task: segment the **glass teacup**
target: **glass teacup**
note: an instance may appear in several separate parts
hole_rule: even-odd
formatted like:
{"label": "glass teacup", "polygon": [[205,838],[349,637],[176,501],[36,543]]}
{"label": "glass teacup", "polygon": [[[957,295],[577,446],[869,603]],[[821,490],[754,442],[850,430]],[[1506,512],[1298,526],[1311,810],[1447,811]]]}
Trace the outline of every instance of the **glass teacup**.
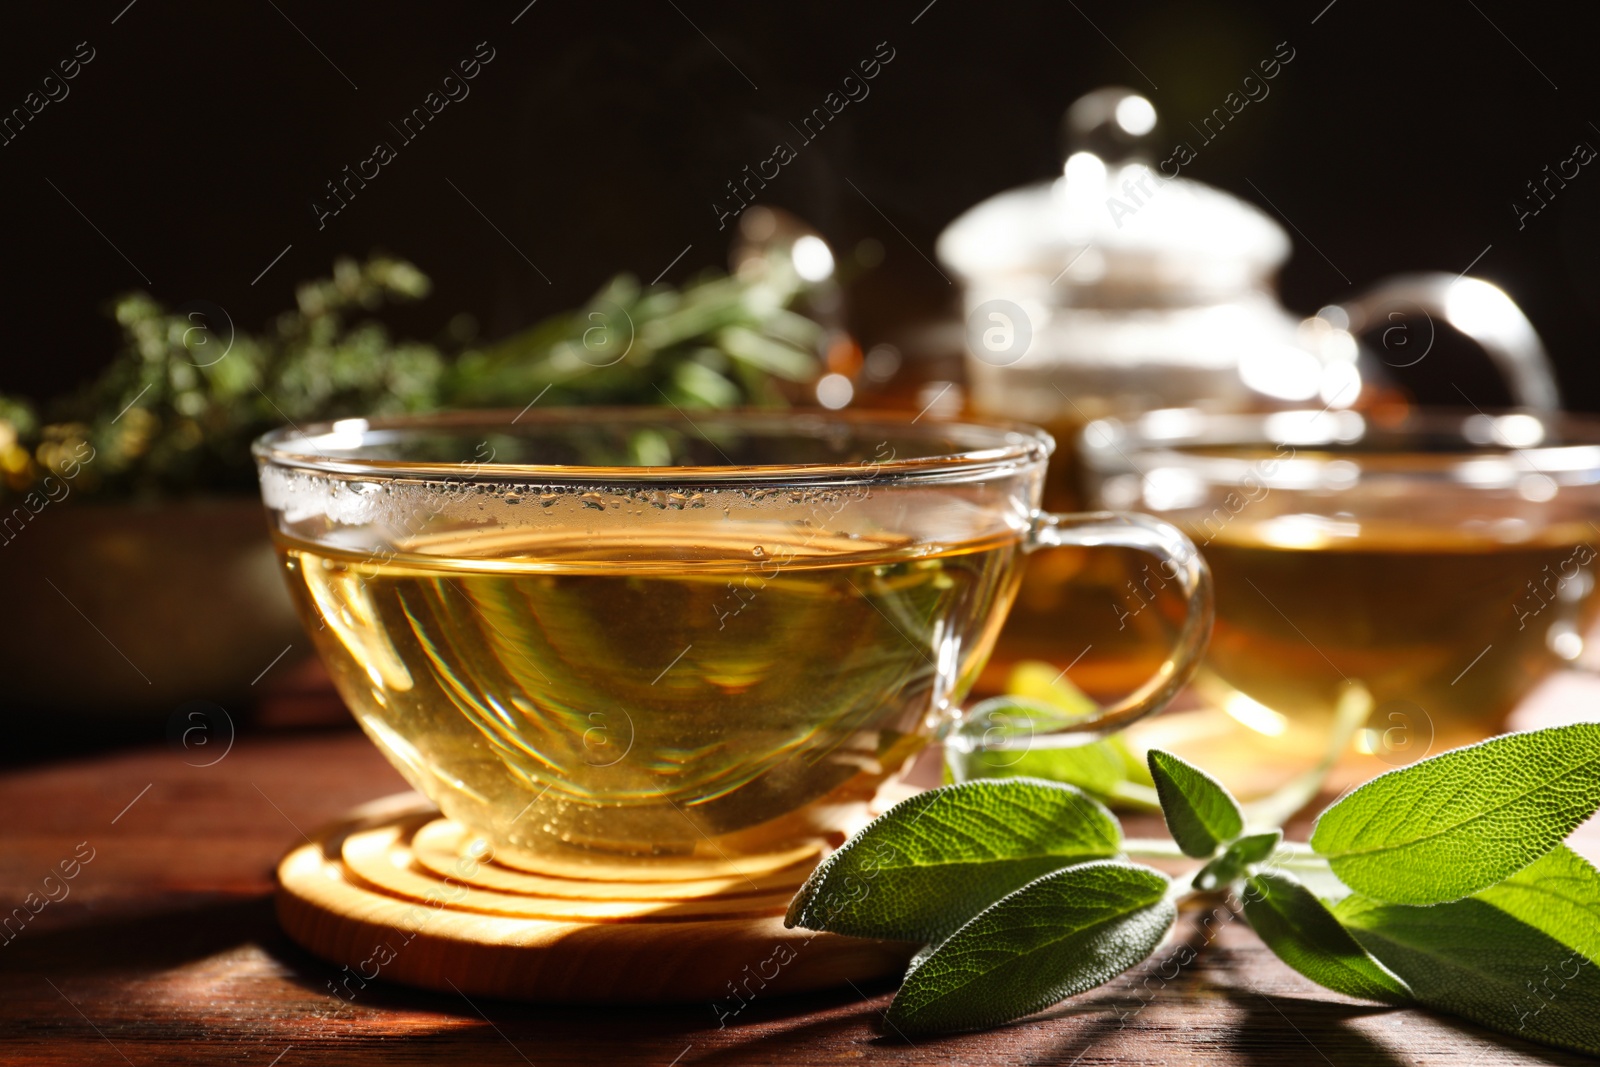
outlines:
{"label": "glass teacup", "polygon": [[1062,725],[1085,738],[1160,710],[1189,677],[1209,628],[1209,581],[1194,547],[1169,524],[1144,516],[1044,514],[1036,508],[1052,439],[1022,425],[925,423],[889,416],[574,409],[341,422],[275,431],[256,443],[263,494],[291,592],[338,689],[370,737],[415,787],[498,849],[565,869],[625,862],[618,857],[682,857],[711,863],[780,852],[839,835],[859,820],[879,788],[930,740],[962,727],[960,703],[989,650],[1015,591],[1022,556],[1041,545],[1124,546],[1150,552],[1186,603],[1170,657],[1140,691],[1091,719]]}
{"label": "glass teacup", "polygon": [[[1580,416],[1441,411],[1385,416],[1323,410],[1229,417],[1176,409],[1086,426],[1082,440],[1098,504],[1159,514],[1184,529],[1209,561],[1216,581],[1216,625],[1194,688],[1207,710],[1166,716],[1135,731],[1135,739],[1193,756],[1244,793],[1259,793],[1320,760],[1338,723],[1361,720],[1340,776],[1353,780],[1500,732],[1507,715],[1541,678],[1578,658],[1597,609],[1593,562],[1600,533],[1600,420]],[[1164,594],[1157,583],[1142,583],[1130,578],[1119,613],[1141,613]]]}

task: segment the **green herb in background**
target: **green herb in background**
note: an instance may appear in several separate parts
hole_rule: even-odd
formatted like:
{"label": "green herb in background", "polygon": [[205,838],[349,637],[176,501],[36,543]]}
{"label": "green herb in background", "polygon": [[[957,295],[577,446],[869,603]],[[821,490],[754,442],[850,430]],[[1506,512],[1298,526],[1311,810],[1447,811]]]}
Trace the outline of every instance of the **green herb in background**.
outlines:
{"label": "green herb in background", "polygon": [[[791,904],[786,924],[863,936],[924,941],[885,1019],[904,1035],[987,1027],[1021,1017],[1110,980],[1152,955],[1175,924],[1175,903],[1194,894],[1224,892],[1270,949],[1295,970],[1335,992],[1387,1003],[1421,1005],[1537,1042],[1600,1054],[1600,873],[1559,841],[1600,806],[1600,724],[1580,724],[1500,737],[1389,772],[1355,790],[1321,814],[1309,843],[1284,843],[1276,826],[1251,826],[1238,802],[1215,779],[1171,754],[1152,749],[1148,762],[1173,842],[1124,840],[1105,810],[1074,785],[1020,778],[966,781],[913,797],[876,819],[818,868]],[[1183,858],[1205,861],[1194,874],[1175,880],[1131,858]],[[1333,887],[1320,897],[1307,884]]]}
{"label": "green herb in background", "polygon": [[463,407],[523,407],[537,398],[541,404],[675,404],[684,408],[783,404],[783,384],[815,377],[822,327],[788,308],[808,290],[780,244],[731,275],[711,274],[682,287],[643,286],[626,274],[613,279],[582,308],[562,313],[491,345],[465,348],[459,339],[433,343],[396,340],[373,315],[387,304],[424,298],[432,286],[409,262],[381,256],[336,262],[332,277],[298,286],[295,308],[279,315],[258,335],[238,330],[220,309],[172,311],[143,293],[119,297],[112,310],[124,342],[113,363],[83,391],[43,407],[0,394],[0,500],[26,493],[75,457],[94,456],[75,473],[74,487],[102,496],[166,496],[198,493],[254,493],[256,480],[248,445],[261,432],[285,424],[351,416],[375,416]]}

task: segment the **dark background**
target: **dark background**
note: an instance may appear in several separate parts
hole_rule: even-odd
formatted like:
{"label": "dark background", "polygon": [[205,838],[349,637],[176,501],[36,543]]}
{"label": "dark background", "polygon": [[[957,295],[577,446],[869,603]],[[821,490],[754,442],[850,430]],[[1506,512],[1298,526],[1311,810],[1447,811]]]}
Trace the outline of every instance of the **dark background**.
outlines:
{"label": "dark background", "polygon": [[[412,259],[436,281],[433,298],[392,319],[403,334],[432,339],[455,312],[469,311],[491,337],[583,300],[620,269],[651,279],[689,245],[666,279],[725,262],[727,239],[711,206],[745,164],[755,164],[884,40],[896,51],[861,103],[852,103],[764,192],[765,201],[800,213],[843,250],[875,237],[886,259],[852,294],[853,323],[866,344],[956,307],[957,294],[925,260],[940,229],[964,209],[998,190],[1047,176],[1058,166],[1057,125],[1067,103],[1087,89],[1117,82],[1146,92],[1173,133],[1209,111],[1284,40],[1296,51],[1264,101],[1251,105],[1183,172],[1261,204],[1252,182],[1302,231],[1281,281],[1286,304],[1305,313],[1398,269],[1466,269],[1500,283],[1524,306],[1549,345],[1571,407],[1600,408],[1590,336],[1600,290],[1600,163],[1590,166],[1520,231],[1511,204],[1544,166],[1568,158],[1579,140],[1600,147],[1592,14],[1586,8],[1473,0],[1406,4],[1348,0],[1249,4],[993,3],[953,0],[788,5],[661,0],[627,4],[508,0],[487,4],[318,5],[299,0],[97,2],[0,17],[0,111],[8,112],[83,40],[96,50],[62,101],[49,104],[0,154],[5,239],[3,392],[41,397],[81,382],[112,357],[117,337],[104,312],[113,294],[143,287],[171,306],[207,299],[252,330],[291,302],[294,282],[327,273],[334,256],[384,250]],[[496,51],[464,101],[450,104],[413,144],[401,145],[390,128],[483,40]],[[321,232],[308,205],[328,181],[384,139],[400,154]]]}

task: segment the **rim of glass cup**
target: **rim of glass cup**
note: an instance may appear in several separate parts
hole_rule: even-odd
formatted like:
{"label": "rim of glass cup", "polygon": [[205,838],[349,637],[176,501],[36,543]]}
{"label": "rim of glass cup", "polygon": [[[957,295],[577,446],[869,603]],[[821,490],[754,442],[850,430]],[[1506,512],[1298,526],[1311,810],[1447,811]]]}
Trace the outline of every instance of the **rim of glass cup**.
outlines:
{"label": "rim of glass cup", "polygon": [[[861,478],[866,470],[873,479],[918,480],[967,480],[1046,461],[1056,446],[1052,435],[1029,424],[980,418],[918,423],[921,417],[899,412],[821,412],[805,409],[722,409],[685,412],[671,407],[553,407],[534,413],[495,409],[331,420],[281,427],[256,438],[251,451],[259,463],[316,473],[389,478],[497,482],[527,480],[558,483],[665,484],[827,482]],[[709,424],[770,436],[835,434],[844,425],[863,442],[875,436],[918,439],[947,446],[929,454],[825,463],[623,466],[459,461],[416,461],[357,456],[351,453],[418,430],[516,433],[556,427],[609,425],[670,427],[712,441],[701,428]]]}
{"label": "rim of glass cup", "polygon": [[[1343,490],[1360,481],[1395,480],[1458,484],[1464,488],[1516,488],[1532,474],[1566,485],[1600,484],[1600,418],[1572,413],[1539,414],[1517,410],[1490,411],[1447,408],[1413,409],[1396,418],[1358,412],[1302,409],[1256,414],[1220,414],[1187,407],[1153,411],[1128,419],[1105,418],[1088,424],[1079,435],[1080,453],[1089,469],[1099,476],[1174,471],[1217,485],[1235,485],[1249,480],[1269,488]],[[1220,455],[1228,448],[1270,448],[1267,455]],[[1432,444],[1428,450],[1405,446],[1407,442]]]}

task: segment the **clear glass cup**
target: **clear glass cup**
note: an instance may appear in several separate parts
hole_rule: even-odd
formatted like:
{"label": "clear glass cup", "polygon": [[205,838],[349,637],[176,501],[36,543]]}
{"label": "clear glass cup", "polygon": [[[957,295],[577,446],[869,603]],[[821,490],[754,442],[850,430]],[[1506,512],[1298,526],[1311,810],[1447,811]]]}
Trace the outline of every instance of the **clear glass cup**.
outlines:
{"label": "clear glass cup", "polygon": [[[1507,715],[1541,678],[1578,658],[1597,611],[1593,562],[1600,528],[1600,420],[1583,416],[1467,411],[1368,413],[1305,410],[1262,415],[1218,415],[1177,408],[1088,425],[1081,439],[1096,504],[1159,514],[1185,531],[1209,561],[1216,583],[1216,622],[1209,650],[1192,686],[1204,708],[1136,727],[1132,738],[1198,759],[1245,794],[1259,795],[1319,762],[1341,723],[1356,723],[1340,777],[1352,781],[1500,731]],[[1159,586],[1129,581],[1119,612],[1139,614],[1166,594]]]}
{"label": "clear glass cup", "polygon": [[783,412],[570,409],[337,422],[275,431],[254,446],[274,539],[299,612],[344,698],[369,736],[414,786],[497,848],[563,871],[652,857],[714,863],[791,851],[855,826],[880,787],[932,739],[969,737],[959,704],[993,644],[1027,552],[1055,545],[1134,547],[1148,553],[1183,591],[1184,615],[1162,669],[1134,695],[1088,720],[1049,724],[1070,742],[1134,721],[1164,706],[1189,677],[1209,629],[1209,581],[1195,549],[1169,524],[1144,516],[1046,514],[1036,507],[1052,439],[1037,428],[996,423],[921,423],[907,417]]}

